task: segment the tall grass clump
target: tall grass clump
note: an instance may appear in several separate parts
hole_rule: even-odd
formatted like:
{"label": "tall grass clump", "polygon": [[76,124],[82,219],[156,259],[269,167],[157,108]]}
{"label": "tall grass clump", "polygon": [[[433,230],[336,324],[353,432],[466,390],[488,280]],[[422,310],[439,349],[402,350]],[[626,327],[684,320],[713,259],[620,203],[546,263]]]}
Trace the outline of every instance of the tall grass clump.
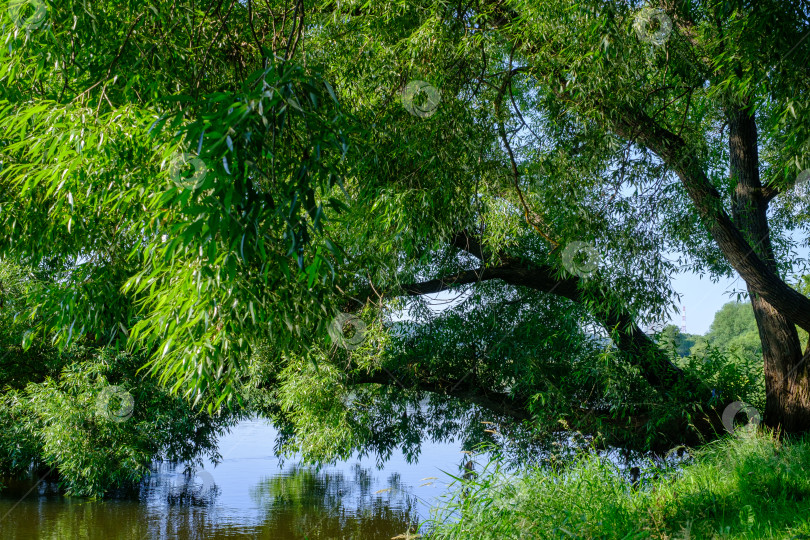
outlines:
{"label": "tall grass clump", "polygon": [[640,480],[633,482],[609,460],[593,454],[582,454],[568,464],[553,464],[534,467],[517,476],[506,473],[497,462],[490,463],[477,477],[455,480],[455,488],[435,511],[428,525],[430,539],[465,539],[588,538],[611,539],[644,538],[771,538],[810,539],[810,436],[799,439],[779,438],[772,433],[738,429],[733,436],[723,438],[694,451],[692,458],[677,469],[651,466],[641,471]]}

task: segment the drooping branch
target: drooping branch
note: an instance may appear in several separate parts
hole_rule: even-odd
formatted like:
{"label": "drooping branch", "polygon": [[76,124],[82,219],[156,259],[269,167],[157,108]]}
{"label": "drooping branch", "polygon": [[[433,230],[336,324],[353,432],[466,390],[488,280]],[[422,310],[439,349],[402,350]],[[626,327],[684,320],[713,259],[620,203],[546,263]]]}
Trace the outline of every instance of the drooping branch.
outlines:
{"label": "drooping branch", "polygon": [[[432,381],[421,379],[414,379],[409,373],[389,372],[381,369],[370,373],[352,375],[345,382],[350,387],[356,387],[368,384],[380,385],[392,388],[404,388],[410,391],[427,392],[452,398],[476,405],[499,416],[506,416],[521,422],[532,421],[529,396],[514,396],[503,392],[493,391],[483,386],[473,377],[461,377],[450,380]],[[619,436],[621,440],[630,440],[629,435],[634,432],[639,433],[646,429],[650,418],[645,412],[629,417],[614,418],[608,408],[585,408],[572,404],[564,418],[567,424],[588,432],[602,430],[607,423],[620,431],[611,435]],[[676,442],[695,444],[706,437],[713,437],[725,431],[719,415],[710,411],[706,416],[694,416],[688,426],[683,420],[681,428],[674,431],[680,439],[671,440],[667,439],[658,443],[662,451],[669,448]],[[621,439],[621,434],[626,434],[628,439]]]}

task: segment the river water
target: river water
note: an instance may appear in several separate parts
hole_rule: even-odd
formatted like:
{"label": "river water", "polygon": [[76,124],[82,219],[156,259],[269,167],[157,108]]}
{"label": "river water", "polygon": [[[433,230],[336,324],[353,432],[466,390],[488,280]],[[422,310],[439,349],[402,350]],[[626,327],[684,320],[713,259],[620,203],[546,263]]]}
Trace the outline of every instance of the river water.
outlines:
{"label": "river water", "polygon": [[446,489],[451,479],[445,472],[458,475],[465,458],[458,443],[424,443],[417,464],[408,464],[401,453],[396,453],[379,470],[373,457],[351,459],[319,469],[299,466],[290,461],[282,462],[272,454],[277,431],[263,419],[253,419],[241,423],[220,440],[221,462],[215,466],[208,462],[192,479],[183,474],[183,467],[160,466],[133,496],[98,501],[60,496],[53,485],[31,481],[14,483],[0,494],[0,536],[3,540],[54,539],[112,540],[253,538],[262,539],[371,539],[409,538],[429,516],[429,508]]}

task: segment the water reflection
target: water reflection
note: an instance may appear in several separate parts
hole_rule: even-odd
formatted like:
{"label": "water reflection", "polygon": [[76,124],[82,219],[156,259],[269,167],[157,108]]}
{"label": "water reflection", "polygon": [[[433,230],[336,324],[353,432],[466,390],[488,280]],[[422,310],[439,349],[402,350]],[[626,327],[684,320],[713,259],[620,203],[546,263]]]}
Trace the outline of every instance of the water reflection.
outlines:
{"label": "water reflection", "polygon": [[264,479],[251,491],[257,504],[267,510],[266,527],[276,532],[280,538],[390,538],[406,531],[414,532],[418,527],[418,515],[415,496],[411,496],[396,474],[392,474],[388,480],[388,487],[375,489],[371,470],[356,465],[351,468],[350,474],[316,472],[311,469],[293,467],[287,474]]}
{"label": "water reflection", "polygon": [[[429,517],[429,510],[446,491],[450,473],[457,476],[478,474],[491,456],[461,452],[468,441],[448,442],[420,441],[418,463],[413,462],[408,448],[391,451],[382,469],[378,469],[376,456],[362,456],[319,469],[282,463],[273,452],[279,437],[275,429],[264,421],[258,419],[242,422],[220,440],[221,463],[207,463],[190,475],[181,464],[162,463],[154,471],[133,493],[120,492],[104,502],[60,496],[54,482],[5,482],[9,487],[0,493],[0,539],[111,539],[142,540],[246,538],[265,539],[388,539],[416,531],[420,523]],[[606,449],[599,453],[631,476],[630,481],[643,482],[643,466],[650,456],[624,455],[617,449]],[[588,442],[570,434],[551,451],[539,452],[534,457],[540,462],[557,462],[571,457]],[[684,457],[674,453],[661,459],[663,464],[676,465]],[[487,429],[495,424],[485,422]]]}
{"label": "water reflection", "polygon": [[7,516],[0,524],[0,537],[7,539],[96,539],[159,539],[248,538],[354,539],[391,538],[407,531],[414,532],[419,525],[415,499],[396,480],[396,476],[389,478],[389,487],[376,490],[371,470],[356,466],[350,476],[337,472],[319,472],[306,468],[293,467],[278,475],[266,477],[249,490],[258,511],[255,520],[245,519],[219,500],[222,489],[215,485],[208,486],[189,478],[182,484],[165,471],[155,474],[142,488],[141,496],[135,500],[119,499],[102,502],[58,496],[53,484],[41,484],[17,505],[11,495],[25,495],[17,489],[9,490],[0,501],[0,513]]}
{"label": "water reflection", "polygon": [[429,444],[419,465],[407,463],[404,456],[395,454],[383,470],[378,470],[373,460],[355,459],[322,469],[282,464],[273,454],[274,429],[261,420],[241,423],[221,441],[222,461],[216,466],[209,464],[189,475],[183,465],[164,463],[156,467],[152,475],[132,493],[118,492],[109,500],[98,501],[60,496],[53,481],[36,482],[35,477],[28,481],[6,482],[7,489],[0,493],[0,539],[176,539],[263,538],[296,539],[389,539],[417,529],[419,522],[427,516],[428,508],[443,491],[444,483],[420,482],[424,476],[442,477],[439,469],[455,472],[460,455],[457,446],[452,444]]}

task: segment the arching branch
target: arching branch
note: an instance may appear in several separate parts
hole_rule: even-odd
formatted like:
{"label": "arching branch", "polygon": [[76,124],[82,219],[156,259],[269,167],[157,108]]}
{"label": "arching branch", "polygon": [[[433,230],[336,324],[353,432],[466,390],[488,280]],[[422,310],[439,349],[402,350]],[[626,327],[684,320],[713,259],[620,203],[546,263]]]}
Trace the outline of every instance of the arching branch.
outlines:
{"label": "arching branch", "polygon": [[[417,296],[436,293],[486,281],[499,280],[511,286],[522,287],[560,296],[582,305],[585,300],[578,276],[561,277],[557,269],[551,266],[520,261],[502,254],[497,257],[502,263],[495,266],[482,266],[473,270],[466,270],[427,281],[401,285],[397,290],[385,291],[390,295]],[[609,291],[602,290],[593,294],[602,295],[598,302],[589,303],[590,313],[598,323],[610,333],[617,347],[632,364],[639,367],[643,375],[651,385],[661,388],[666,388],[684,379],[684,372],[669,361],[666,355],[648,335],[641,330],[624,308],[611,297]],[[479,238],[465,229],[451,237],[451,245],[484,261],[493,256],[487,252]],[[365,301],[376,294],[370,290],[361,298]]]}

